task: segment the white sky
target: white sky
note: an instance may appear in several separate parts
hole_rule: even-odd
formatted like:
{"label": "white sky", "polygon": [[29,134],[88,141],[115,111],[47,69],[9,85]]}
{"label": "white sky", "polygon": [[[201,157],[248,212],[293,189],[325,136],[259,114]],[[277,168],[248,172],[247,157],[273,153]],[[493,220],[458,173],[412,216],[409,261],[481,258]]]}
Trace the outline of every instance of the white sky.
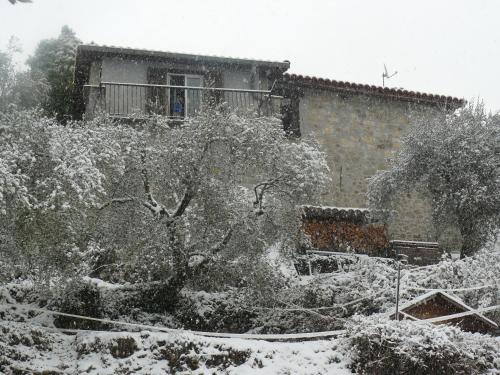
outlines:
{"label": "white sky", "polygon": [[398,74],[388,82],[388,86],[439,94],[463,97],[467,99],[482,98],[490,109],[500,109],[500,27],[498,23],[500,12],[500,1],[424,0],[415,1],[387,0],[371,1],[297,0],[34,0],[33,4],[12,5],[6,0],[0,0],[0,48],[4,49],[11,34],[17,36],[23,45],[25,57],[31,53],[40,39],[57,36],[63,24],[70,26],[84,42],[181,52],[276,60],[291,60],[291,72],[339,80],[380,85],[384,63]]}

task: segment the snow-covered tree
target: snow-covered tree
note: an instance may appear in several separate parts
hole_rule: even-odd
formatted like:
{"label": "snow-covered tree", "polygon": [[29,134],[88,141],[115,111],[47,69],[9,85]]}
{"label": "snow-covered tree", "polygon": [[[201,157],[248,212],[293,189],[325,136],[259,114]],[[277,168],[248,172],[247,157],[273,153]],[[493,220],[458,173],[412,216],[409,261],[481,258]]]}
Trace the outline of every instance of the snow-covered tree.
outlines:
{"label": "snow-covered tree", "polygon": [[20,108],[34,108],[39,106],[47,101],[48,93],[48,84],[42,74],[28,70],[19,69],[15,61],[16,55],[23,51],[17,38],[12,36],[9,41],[7,48],[3,51],[0,51],[0,111],[6,111],[10,106],[14,105]]}
{"label": "snow-covered tree", "polygon": [[289,247],[299,226],[296,204],[312,200],[328,182],[328,171],[324,154],[312,143],[305,140],[298,142],[288,139],[278,120],[267,118],[244,118],[222,111],[210,111],[179,126],[169,126],[165,120],[157,119],[136,126],[118,124],[108,119],[97,119],[87,123],[70,123],[63,128],[52,121],[24,114],[3,115],[1,121],[0,167],[2,171],[0,203],[3,216],[2,234],[12,254],[36,254],[34,260],[39,263],[50,254],[49,265],[60,259],[60,264],[73,266],[73,261],[93,254],[98,258],[108,251],[114,251],[117,255],[109,264],[101,263],[102,267],[127,267],[135,272],[142,267],[143,280],[168,280],[174,295],[191,277],[207,271],[207,266],[221,258],[256,260],[269,246],[279,241]]}
{"label": "snow-covered tree", "polygon": [[52,116],[56,116],[58,120],[64,120],[68,118],[71,112],[71,101],[73,88],[74,68],[76,52],[76,48],[81,42],[73,31],[67,26],[63,26],[58,38],[46,39],[40,41],[33,55],[28,59],[27,63],[30,68],[31,78],[36,82],[45,82],[49,87],[48,98],[44,103],[44,107],[48,114]]}
{"label": "snow-covered tree", "polygon": [[0,111],[5,110],[9,104],[17,102],[17,91],[16,93],[17,79],[14,58],[15,55],[20,52],[20,48],[15,37],[11,37],[8,45],[6,51],[0,51]]}
{"label": "snow-covered tree", "polygon": [[468,256],[474,253],[497,233],[500,226],[500,116],[485,113],[483,105],[469,105],[453,113],[417,114],[413,116],[414,124],[408,135],[403,138],[401,147],[390,161],[388,170],[379,172],[371,178],[368,190],[369,203],[371,207],[392,209],[397,193],[418,189],[431,197],[433,209],[433,220],[438,231],[448,224],[456,225],[460,231],[463,241],[461,256]]}
{"label": "snow-covered tree", "polygon": [[37,112],[18,112],[14,110],[0,114],[0,238],[3,266],[9,263],[15,267],[7,267],[0,270],[9,273],[51,273],[50,269],[64,269],[78,261],[85,227],[89,208],[98,204],[100,196],[105,193],[103,183],[105,166],[107,171],[118,170],[123,167],[120,163],[120,145],[104,133],[76,124],[67,128],[58,125],[54,120],[41,117]]}

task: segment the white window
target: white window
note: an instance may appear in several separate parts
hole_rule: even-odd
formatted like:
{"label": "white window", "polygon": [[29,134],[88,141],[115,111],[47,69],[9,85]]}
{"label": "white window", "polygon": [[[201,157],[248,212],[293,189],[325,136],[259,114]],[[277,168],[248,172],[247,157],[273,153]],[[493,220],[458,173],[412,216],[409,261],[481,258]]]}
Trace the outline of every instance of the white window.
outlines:
{"label": "white window", "polygon": [[196,87],[202,87],[202,77],[198,75],[168,74],[168,85],[173,86],[180,86],[178,87],[173,87],[166,89],[168,90],[169,116],[175,118],[182,118],[195,115],[201,109],[202,95],[202,90],[196,89]]}

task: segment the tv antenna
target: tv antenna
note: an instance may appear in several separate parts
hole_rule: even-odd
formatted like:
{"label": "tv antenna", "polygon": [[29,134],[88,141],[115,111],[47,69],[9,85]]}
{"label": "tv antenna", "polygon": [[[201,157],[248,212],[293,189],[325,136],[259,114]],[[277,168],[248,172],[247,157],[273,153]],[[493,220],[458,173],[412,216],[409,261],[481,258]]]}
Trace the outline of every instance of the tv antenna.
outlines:
{"label": "tv antenna", "polygon": [[395,73],[389,74],[386,66],[384,62],[384,71],[382,75],[383,85],[384,88],[385,86],[385,79],[389,79],[396,75],[399,72],[395,71],[393,72]]}

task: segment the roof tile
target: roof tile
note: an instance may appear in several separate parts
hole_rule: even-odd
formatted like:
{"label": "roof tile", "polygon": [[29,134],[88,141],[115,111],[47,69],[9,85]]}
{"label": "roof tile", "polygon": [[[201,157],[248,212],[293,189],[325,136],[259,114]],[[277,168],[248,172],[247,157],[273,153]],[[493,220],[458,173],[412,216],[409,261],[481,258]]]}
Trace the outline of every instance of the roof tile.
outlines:
{"label": "roof tile", "polygon": [[325,78],[305,76],[298,74],[294,74],[285,73],[283,80],[307,86],[312,86],[319,85],[321,89],[328,89],[342,91],[350,91],[362,94],[387,96],[392,98],[420,102],[427,102],[439,104],[444,104],[459,107],[465,105],[465,100],[460,98],[449,96],[426,93],[396,88],[391,88],[365,84],[361,84],[350,82],[332,80]]}

